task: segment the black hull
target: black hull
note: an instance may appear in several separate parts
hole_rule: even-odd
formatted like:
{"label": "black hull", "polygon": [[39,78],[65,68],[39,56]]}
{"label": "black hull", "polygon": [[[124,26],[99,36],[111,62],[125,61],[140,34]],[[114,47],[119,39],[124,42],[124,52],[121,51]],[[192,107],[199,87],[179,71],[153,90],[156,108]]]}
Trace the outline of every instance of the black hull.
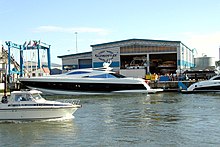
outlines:
{"label": "black hull", "polygon": [[33,81],[21,81],[22,86],[32,87],[35,88],[52,90],[63,91],[69,91],[80,92],[99,93],[104,93],[109,92],[107,93],[120,91],[139,90],[147,90],[147,88],[142,84],[141,83],[137,84],[131,84],[105,83],[80,83],[74,82],[76,83],[70,82],[51,82]]}

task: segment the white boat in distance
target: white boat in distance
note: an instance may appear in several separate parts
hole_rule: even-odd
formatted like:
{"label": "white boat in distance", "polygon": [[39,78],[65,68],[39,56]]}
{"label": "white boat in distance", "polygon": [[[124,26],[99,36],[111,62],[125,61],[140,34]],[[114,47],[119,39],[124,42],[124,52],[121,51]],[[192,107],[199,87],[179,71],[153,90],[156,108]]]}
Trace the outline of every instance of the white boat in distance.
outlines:
{"label": "white boat in distance", "polygon": [[1,102],[0,103],[0,120],[29,120],[48,119],[69,118],[73,118],[73,113],[79,108],[82,106],[79,104],[79,100],[72,100],[72,102],[62,102],[45,100],[40,94],[43,93],[37,90],[31,90],[29,91],[16,91],[12,92],[9,98],[5,99],[4,98],[6,97],[3,97]]}
{"label": "white boat in distance", "polygon": [[215,75],[217,76],[214,76],[208,80],[200,81],[195,83],[191,85],[187,88],[184,88],[186,89],[181,91],[184,93],[194,93],[209,92],[220,92],[220,75]]}
{"label": "white boat in distance", "polygon": [[21,84],[31,89],[38,89],[46,94],[50,94],[73,95],[96,95],[103,94],[136,93],[155,93],[163,89],[151,89],[144,79],[139,78],[127,77],[124,76],[111,71],[110,67],[105,68],[101,68],[79,69],[73,70],[69,72],[62,74],[58,75],[54,75],[39,77],[29,77],[31,78],[25,77],[19,79]]}

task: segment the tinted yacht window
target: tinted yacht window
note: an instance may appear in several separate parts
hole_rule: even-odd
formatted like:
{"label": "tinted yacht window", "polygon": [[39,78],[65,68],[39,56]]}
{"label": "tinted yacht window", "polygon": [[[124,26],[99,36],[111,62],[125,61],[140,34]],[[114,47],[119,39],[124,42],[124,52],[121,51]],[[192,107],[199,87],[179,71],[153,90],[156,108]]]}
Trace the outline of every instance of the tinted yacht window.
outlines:
{"label": "tinted yacht window", "polygon": [[220,76],[213,79],[214,80],[220,80]]}
{"label": "tinted yacht window", "polygon": [[78,74],[82,74],[91,73],[87,71],[73,71],[75,72],[70,72],[66,74],[69,75],[73,75]]}
{"label": "tinted yacht window", "polygon": [[113,75],[109,74],[103,74],[99,75],[89,76],[89,78],[117,78]]}
{"label": "tinted yacht window", "polygon": [[112,75],[118,78],[125,78],[125,76],[120,74],[110,73]]}

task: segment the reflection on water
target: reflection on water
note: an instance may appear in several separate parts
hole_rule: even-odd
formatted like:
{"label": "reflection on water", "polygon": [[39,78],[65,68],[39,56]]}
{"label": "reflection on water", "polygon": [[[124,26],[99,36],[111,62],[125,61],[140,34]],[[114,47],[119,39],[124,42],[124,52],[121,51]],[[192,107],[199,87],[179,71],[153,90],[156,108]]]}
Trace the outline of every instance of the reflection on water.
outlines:
{"label": "reflection on water", "polygon": [[145,110],[145,114],[153,121],[158,121],[170,123],[173,122],[173,123],[177,123],[177,121],[181,119],[181,117],[179,113],[179,107],[177,107],[181,101],[181,97],[176,97],[175,95],[169,94],[169,97],[163,94],[159,94],[157,95],[152,95],[147,99],[145,104],[148,104],[148,108]]}
{"label": "reflection on water", "polygon": [[[77,133],[78,129],[75,124],[73,120],[69,119],[69,120],[39,121],[16,121],[8,123],[4,122],[1,122],[0,126],[2,127],[0,128],[5,128],[0,130],[0,138],[4,138],[4,144],[0,143],[2,147],[3,146],[15,146],[15,142],[17,146],[40,146],[44,144],[45,144],[45,139],[56,146],[57,140],[65,142],[68,136],[65,135],[68,134],[72,136],[73,138]],[[59,138],[56,137],[59,136]]]}
{"label": "reflection on water", "polygon": [[[0,137],[2,141],[0,143],[1,146],[71,146],[207,146],[218,145],[220,144],[219,137],[220,128],[218,127],[220,120],[220,99],[219,95],[213,94],[192,94],[186,95],[178,93],[157,93],[159,94],[145,95],[130,95],[96,96],[81,96],[73,97],[81,100],[82,108],[78,109],[74,114],[75,118],[69,120],[24,122],[0,123]],[[61,99],[62,97],[53,98],[56,99]]]}

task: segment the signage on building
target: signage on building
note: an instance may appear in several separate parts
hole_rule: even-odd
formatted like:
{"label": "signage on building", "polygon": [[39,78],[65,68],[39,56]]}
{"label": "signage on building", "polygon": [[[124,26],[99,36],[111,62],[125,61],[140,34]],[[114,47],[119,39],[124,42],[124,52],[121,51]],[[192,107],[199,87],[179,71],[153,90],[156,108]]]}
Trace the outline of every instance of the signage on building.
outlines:
{"label": "signage on building", "polygon": [[112,61],[114,57],[115,58],[118,54],[118,52],[114,53],[114,52],[107,50],[103,50],[105,51],[101,51],[96,54],[95,53],[95,57],[104,62]]}

